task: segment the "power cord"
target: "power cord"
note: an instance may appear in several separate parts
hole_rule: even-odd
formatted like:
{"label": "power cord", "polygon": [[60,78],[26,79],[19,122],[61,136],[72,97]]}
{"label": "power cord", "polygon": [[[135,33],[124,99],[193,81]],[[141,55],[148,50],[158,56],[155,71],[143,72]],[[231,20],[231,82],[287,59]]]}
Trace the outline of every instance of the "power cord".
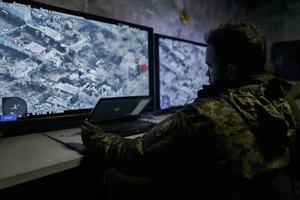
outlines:
{"label": "power cord", "polygon": [[185,106],[191,101],[196,99],[198,98],[190,98],[192,99],[188,99],[185,104]]}

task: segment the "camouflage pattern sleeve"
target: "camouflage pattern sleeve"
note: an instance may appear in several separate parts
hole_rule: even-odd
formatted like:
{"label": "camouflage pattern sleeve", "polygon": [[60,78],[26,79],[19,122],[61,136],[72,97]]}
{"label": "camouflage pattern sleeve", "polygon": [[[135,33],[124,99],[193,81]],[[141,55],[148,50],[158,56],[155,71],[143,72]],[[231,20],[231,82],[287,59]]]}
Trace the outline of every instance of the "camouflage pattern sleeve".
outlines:
{"label": "camouflage pattern sleeve", "polygon": [[[183,160],[187,152],[181,150],[189,141],[196,130],[196,126],[194,126],[196,119],[199,121],[197,111],[190,107],[179,111],[161,122],[156,126],[142,136],[132,139],[123,138],[123,137],[112,134],[98,132],[90,137],[86,144],[91,151],[97,154],[97,156],[101,158],[102,162],[108,163],[109,166],[117,169],[125,174],[137,176],[156,176],[164,174],[164,175],[178,173],[179,165],[185,165]],[[186,168],[181,168],[183,174],[185,169]],[[204,124],[207,122],[201,122]]]}
{"label": "camouflage pattern sleeve", "polygon": [[125,172],[125,171],[129,172],[138,169],[136,166],[141,164],[143,156],[143,151],[142,138],[138,137],[133,139],[129,139],[113,134],[101,132],[96,132],[98,133],[94,134],[87,139],[85,139],[85,145],[88,149],[88,153],[93,155],[93,157],[97,159],[102,165],[107,166],[104,168],[112,168],[110,167],[121,169]]}

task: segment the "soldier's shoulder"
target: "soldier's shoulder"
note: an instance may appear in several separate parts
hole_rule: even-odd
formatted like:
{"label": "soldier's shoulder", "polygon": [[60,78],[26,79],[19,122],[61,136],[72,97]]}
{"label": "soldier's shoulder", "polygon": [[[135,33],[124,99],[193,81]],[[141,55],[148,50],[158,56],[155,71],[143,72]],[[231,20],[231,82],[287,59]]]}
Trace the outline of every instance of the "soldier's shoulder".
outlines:
{"label": "soldier's shoulder", "polygon": [[220,109],[224,107],[228,107],[228,103],[224,98],[220,97],[208,97],[204,98],[198,99],[192,104],[192,107],[198,110],[205,110],[209,111],[212,110]]}

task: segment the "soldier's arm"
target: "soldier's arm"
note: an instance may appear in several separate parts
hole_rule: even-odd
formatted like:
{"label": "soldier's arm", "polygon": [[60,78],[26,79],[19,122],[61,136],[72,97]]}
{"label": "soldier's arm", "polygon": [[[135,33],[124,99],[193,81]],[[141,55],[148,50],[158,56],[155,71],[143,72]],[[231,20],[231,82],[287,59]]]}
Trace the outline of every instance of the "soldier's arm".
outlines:
{"label": "soldier's arm", "polygon": [[[105,133],[100,130],[91,130],[94,128],[89,126],[90,133],[85,133],[83,136],[83,141],[89,150],[91,152],[95,154],[100,158],[102,162],[111,167],[117,168],[118,170],[130,175],[141,176],[158,173],[162,173],[168,170],[170,162],[165,161],[166,156],[176,149],[180,148],[180,144],[187,138],[194,128],[192,121],[197,112],[190,109],[186,109],[179,112],[164,120],[155,127],[143,135],[144,136],[131,139],[127,139],[117,135]],[[88,132],[87,130],[82,132]]]}

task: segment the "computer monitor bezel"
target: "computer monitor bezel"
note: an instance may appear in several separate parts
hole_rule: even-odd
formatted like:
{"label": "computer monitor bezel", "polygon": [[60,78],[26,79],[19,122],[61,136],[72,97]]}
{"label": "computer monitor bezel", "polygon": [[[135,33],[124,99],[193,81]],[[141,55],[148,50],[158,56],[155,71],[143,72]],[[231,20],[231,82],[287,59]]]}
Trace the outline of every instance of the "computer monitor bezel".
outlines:
{"label": "computer monitor bezel", "polygon": [[[27,117],[28,118],[19,118],[16,121],[0,122],[0,137],[7,137],[16,135],[20,135],[28,133],[53,130],[70,127],[79,126],[83,120],[85,120],[92,108],[87,108],[85,109],[71,110],[67,110],[63,113],[50,113]],[[33,8],[42,9],[68,14],[93,20],[116,25],[120,24],[143,30],[148,32],[148,66],[149,74],[148,78],[149,88],[148,96],[152,97],[154,94],[154,86],[153,88],[154,80],[153,57],[153,28],[141,25],[114,19],[101,16],[73,10],[68,9],[46,4],[34,1],[28,1],[16,0],[12,1],[8,0],[2,0],[3,2],[8,3],[16,3],[25,5],[29,6]],[[147,110],[152,110],[156,106],[153,99],[147,108]],[[134,98],[137,96],[131,96]]]}

